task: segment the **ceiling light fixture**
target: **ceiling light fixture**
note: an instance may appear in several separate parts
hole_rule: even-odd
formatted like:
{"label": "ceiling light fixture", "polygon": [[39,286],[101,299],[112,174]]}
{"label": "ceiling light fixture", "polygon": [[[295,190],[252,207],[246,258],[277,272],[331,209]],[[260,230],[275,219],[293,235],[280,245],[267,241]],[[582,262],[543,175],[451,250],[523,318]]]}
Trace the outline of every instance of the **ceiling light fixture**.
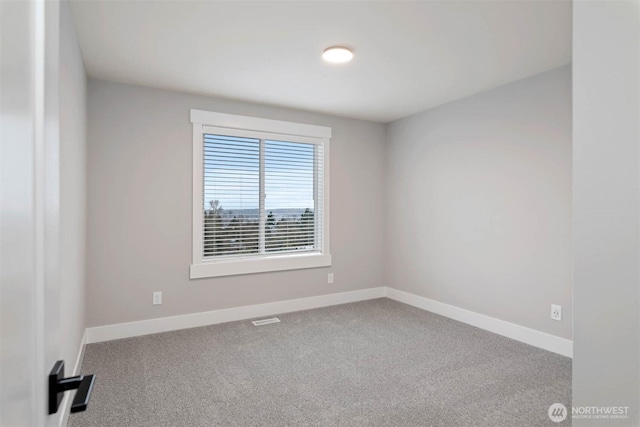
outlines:
{"label": "ceiling light fixture", "polygon": [[345,47],[337,46],[333,46],[325,49],[322,55],[323,59],[329,62],[336,63],[344,63],[350,61],[353,57],[353,52],[349,49]]}

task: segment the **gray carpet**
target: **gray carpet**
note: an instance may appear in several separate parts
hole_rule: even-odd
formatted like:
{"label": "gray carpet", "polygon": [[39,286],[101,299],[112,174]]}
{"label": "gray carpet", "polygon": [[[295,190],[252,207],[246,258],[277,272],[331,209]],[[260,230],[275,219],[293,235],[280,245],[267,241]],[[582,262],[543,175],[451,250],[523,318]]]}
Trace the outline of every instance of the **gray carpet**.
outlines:
{"label": "gray carpet", "polygon": [[255,327],[249,320],[87,345],[82,372],[98,374],[88,411],[69,415],[69,426],[322,426],[517,426],[570,425],[570,418],[557,425],[548,418],[547,411],[552,402],[571,404],[571,359],[555,354],[384,298],[369,301],[279,315],[281,323]]}

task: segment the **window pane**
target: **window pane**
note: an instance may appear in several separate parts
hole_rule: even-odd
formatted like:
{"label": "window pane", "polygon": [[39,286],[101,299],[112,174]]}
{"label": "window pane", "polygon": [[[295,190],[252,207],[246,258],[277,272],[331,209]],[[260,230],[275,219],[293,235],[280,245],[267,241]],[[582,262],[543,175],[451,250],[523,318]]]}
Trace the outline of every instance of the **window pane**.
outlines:
{"label": "window pane", "polygon": [[265,230],[265,252],[280,252],[313,250],[315,246],[315,185],[317,170],[316,147],[310,144],[265,140],[265,211],[267,216]]}
{"label": "window pane", "polygon": [[254,254],[258,252],[259,224],[259,153],[260,141],[256,139],[204,134],[204,175],[203,180],[204,232],[203,253],[204,257]]}

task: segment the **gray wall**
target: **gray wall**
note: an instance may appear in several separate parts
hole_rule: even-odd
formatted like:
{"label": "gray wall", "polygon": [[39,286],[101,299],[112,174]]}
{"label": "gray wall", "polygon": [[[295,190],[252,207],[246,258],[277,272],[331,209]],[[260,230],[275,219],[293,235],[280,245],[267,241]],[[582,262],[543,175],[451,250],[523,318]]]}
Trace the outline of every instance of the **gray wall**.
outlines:
{"label": "gray wall", "polygon": [[573,163],[574,286],[575,323],[574,328],[573,406],[629,406],[633,417],[625,420],[574,420],[574,425],[640,426],[640,281],[638,264],[640,257],[639,221],[640,215],[639,173],[640,113],[639,102],[640,6],[639,2],[574,2],[574,56],[573,105],[574,152]]}
{"label": "gray wall", "polygon": [[[388,128],[387,247],[387,285],[438,301],[569,339],[572,335],[571,242],[571,68],[566,66],[390,123]],[[563,322],[549,320],[551,303],[563,305]]]}
{"label": "gray wall", "polygon": [[[383,286],[385,193],[385,125],[317,114],[89,79],[88,113],[88,277],[87,322],[90,327],[348,291]],[[188,280],[191,255],[192,166],[192,129],[188,112],[192,108],[332,127],[330,170],[331,175],[330,212],[332,267],[195,280]],[[161,306],[152,306],[152,291],[162,291],[164,300]],[[335,273],[335,283],[327,284],[328,272]]]}
{"label": "gray wall", "polygon": [[86,147],[87,143],[86,126],[87,80],[82,58],[75,32],[68,2],[64,1],[60,4],[60,149],[60,317],[60,338],[61,358],[64,359],[69,373],[74,368],[85,327],[85,264],[86,242]]}

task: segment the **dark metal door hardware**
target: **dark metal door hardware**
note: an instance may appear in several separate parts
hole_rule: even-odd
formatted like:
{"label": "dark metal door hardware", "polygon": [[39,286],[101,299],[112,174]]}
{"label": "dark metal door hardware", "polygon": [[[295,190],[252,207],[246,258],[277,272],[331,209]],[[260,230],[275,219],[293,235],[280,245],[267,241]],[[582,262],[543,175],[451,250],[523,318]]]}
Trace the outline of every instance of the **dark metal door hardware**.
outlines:
{"label": "dark metal door hardware", "polygon": [[60,360],[55,363],[49,375],[48,413],[53,414],[57,412],[62,401],[64,392],[75,389],[78,389],[72,403],[70,413],[86,411],[95,380],[95,375],[79,376],[64,378],[64,361]]}

